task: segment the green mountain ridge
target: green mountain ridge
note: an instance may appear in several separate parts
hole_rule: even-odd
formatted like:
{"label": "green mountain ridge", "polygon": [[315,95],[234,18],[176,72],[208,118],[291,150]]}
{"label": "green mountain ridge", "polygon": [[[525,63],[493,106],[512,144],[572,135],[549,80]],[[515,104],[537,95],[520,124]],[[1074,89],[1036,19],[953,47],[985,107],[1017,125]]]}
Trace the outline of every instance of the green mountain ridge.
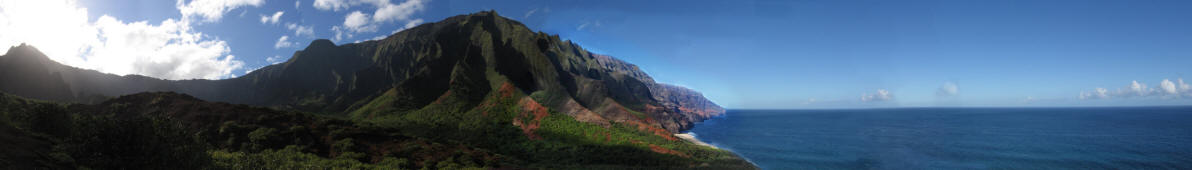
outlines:
{"label": "green mountain ridge", "polygon": [[[690,89],[658,83],[635,66],[609,56],[590,53],[573,43],[545,33],[533,32],[518,22],[497,15],[493,12],[481,12],[476,14],[451,17],[439,22],[424,24],[395,34],[385,39],[337,46],[327,40],[315,40],[288,61],[259,69],[240,77],[222,80],[161,80],[137,75],[119,76],[65,66],[52,61],[30,46],[18,46],[11,49],[7,58],[39,58],[34,62],[4,62],[0,63],[27,66],[46,66],[42,68],[3,67],[0,73],[7,82],[0,82],[0,90],[31,98],[84,103],[97,102],[106,97],[153,91],[174,91],[193,95],[205,100],[285,108],[322,113],[349,113],[392,89],[402,92],[409,109],[415,109],[428,104],[447,91],[456,70],[468,71],[475,81],[472,85],[452,84],[452,87],[468,87],[481,94],[500,85],[499,81],[508,81],[526,93],[542,93],[541,98],[535,98],[549,107],[566,111],[570,115],[589,117],[594,122],[631,120],[620,109],[646,113],[658,121],[662,129],[672,132],[682,131],[697,122],[723,113],[723,109]],[[65,86],[67,90],[47,90],[43,92],[17,87],[23,85],[44,89],[48,86]],[[42,74],[61,74],[60,79],[51,75],[37,75]]]}
{"label": "green mountain ridge", "polygon": [[[749,169],[755,167],[729,152],[696,145],[682,141],[672,141],[622,125],[614,124],[607,128],[576,121],[563,114],[553,113],[541,120],[524,119],[524,112],[514,99],[516,94],[489,107],[484,114],[410,114],[406,117],[380,120],[358,120],[226,103],[207,102],[188,95],[170,92],[154,92],[123,96],[95,104],[60,104],[23,98],[0,93],[0,140],[8,150],[0,153],[0,167],[24,169],[37,168],[65,169],[70,167],[108,169],[152,169],[171,168],[181,165],[195,169],[314,169],[335,168],[366,169],[457,169],[461,168],[602,169],[644,168],[659,169]],[[509,125],[520,120],[542,123],[537,138],[522,136],[522,128]]]}
{"label": "green mountain ridge", "polygon": [[[407,29],[380,40],[338,45],[326,40],[316,40],[285,62],[264,67],[240,77],[222,80],[163,80],[136,75],[120,76],[70,67],[54,62],[31,46],[23,45],[11,48],[0,60],[0,91],[29,98],[81,104],[67,104],[61,112],[83,122],[97,122],[86,118],[101,115],[115,116],[98,123],[141,119],[146,122],[173,122],[188,130],[165,131],[193,136],[195,145],[205,147],[216,168],[251,164],[276,165],[257,168],[283,168],[304,163],[373,166],[391,165],[408,168],[442,167],[435,161],[463,167],[522,167],[553,168],[642,166],[653,167],[756,168],[727,151],[705,148],[675,138],[672,134],[690,128],[695,123],[724,113],[724,109],[690,89],[656,82],[636,66],[609,56],[594,54],[555,35],[532,31],[520,23],[490,11],[457,16]],[[20,107],[32,107],[26,99],[5,99],[21,101],[0,110],[16,130],[13,136],[46,134],[56,146],[72,146],[81,142],[68,140],[72,136],[29,128],[20,117],[32,113]],[[61,161],[63,151],[56,151],[59,165],[102,166],[81,161]],[[295,160],[278,162],[240,162],[232,160],[269,160],[284,156]],[[155,91],[172,91],[178,93],[142,93]]]}

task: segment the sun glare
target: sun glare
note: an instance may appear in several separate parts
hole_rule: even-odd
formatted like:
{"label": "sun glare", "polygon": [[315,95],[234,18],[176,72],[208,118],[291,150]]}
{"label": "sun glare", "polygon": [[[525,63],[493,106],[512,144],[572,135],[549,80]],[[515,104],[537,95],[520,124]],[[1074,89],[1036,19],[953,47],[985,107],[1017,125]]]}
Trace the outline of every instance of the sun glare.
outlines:
{"label": "sun glare", "polygon": [[243,63],[227,53],[231,50],[225,42],[216,38],[209,38],[202,33],[193,31],[189,22],[171,18],[161,21],[124,21],[106,14],[96,13],[93,19],[87,9],[73,0],[0,0],[0,50],[6,51],[10,47],[24,43],[34,46],[53,60],[71,66],[120,75],[136,74],[165,79],[216,79],[230,77],[232,71],[241,68]]}
{"label": "sun glare", "polygon": [[0,40],[0,48],[6,51],[10,47],[25,43],[36,47],[52,59],[70,65],[76,65],[84,63],[79,56],[85,52],[90,44],[97,43],[95,35],[97,31],[89,24],[87,10],[78,6],[77,2],[65,0],[0,0]]}

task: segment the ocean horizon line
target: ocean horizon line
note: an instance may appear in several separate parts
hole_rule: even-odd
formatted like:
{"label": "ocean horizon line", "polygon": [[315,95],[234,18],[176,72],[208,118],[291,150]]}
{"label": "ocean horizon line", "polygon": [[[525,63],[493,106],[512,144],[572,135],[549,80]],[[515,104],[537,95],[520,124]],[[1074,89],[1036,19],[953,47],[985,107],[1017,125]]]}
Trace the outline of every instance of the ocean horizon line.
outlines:
{"label": "ocean horizon line", "polygon": [[851,107],[829,108],[724,108],[728,111],[777,111],[800,110],[890,110],[913,109],[1080,109],[1084,108],[1091,109],[1133,108],[1187,108],[1192,107],[1192,104],[1188,105],[1154,105],[1132,106],[910,106],[888,107]]}

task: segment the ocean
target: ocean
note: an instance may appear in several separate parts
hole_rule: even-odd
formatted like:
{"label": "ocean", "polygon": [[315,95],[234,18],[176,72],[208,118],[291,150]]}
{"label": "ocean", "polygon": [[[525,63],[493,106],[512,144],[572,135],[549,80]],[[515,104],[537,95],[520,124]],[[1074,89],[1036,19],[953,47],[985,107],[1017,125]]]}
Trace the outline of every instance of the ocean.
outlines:
{"label": "ocean", "polygon": [[765,169],[1192,169],[1192,107],[1130,107],[1126,108],[923,108],[824,110],[729,110],[725,116],[707,120],[688,131],[702,141],[734,152]]}

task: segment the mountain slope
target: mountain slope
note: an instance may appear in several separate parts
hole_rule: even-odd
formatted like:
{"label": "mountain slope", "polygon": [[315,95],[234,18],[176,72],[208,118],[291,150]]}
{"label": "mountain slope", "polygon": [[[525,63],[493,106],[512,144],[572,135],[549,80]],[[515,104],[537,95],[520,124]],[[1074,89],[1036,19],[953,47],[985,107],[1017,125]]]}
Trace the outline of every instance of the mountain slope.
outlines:
{"label": "mountain slope", "polygon": [[[86,113],[113,113],[119,117],[164,117],[181,121],[190,129],[204,129],[208,132],[188,132],[210,137],[202,142],[241,157],[267,156],[268,150],[294,152],[325,158],[337,158],[342,154],[333,146],[347,138],[362,156],[350,156],[361,162],[379,164],[388,157],[427,154],[428,159],[410,158],[405,160],[441,162],[446,158],[483,157],[490,161],[473,166],[567,168],[574,166],[728,167],[751,168],[748,163],[728,152],[699,146],[678,139],[671,134],[690,128],[694,123],[722,114],[724,110],[693,90],[656,82],[636,66],[609,56],[594,54],[555,35],[532,31],[520,23],[490,12],[456,16],[404,30],[381,40],[339,45],[327,40],[316,40],[286,62],[264,67],[240,77],[222,80],[163,80],[134,75],[119,76],[65,66],[52,61],[32,47],[19,45],[0,58],[0,71],[0,91],[36,99],[93,104],[73,106],[74,111]],[[283,132],[297,124],[310,124],[307,128],[334,126],[309,137],[253,138],[249,133]],[[426,148],[460,151],[449,155],[393,148],[417,143],[438,143],[455,149],[432,147]],[[182,94],[167,93],[130,94],[156,91],[174,91]],[[227,127],[251,127],[226,133]],[[413,167],[428,167],[427,163],[415,162]],[[235,104],[270,107],[274,109],[256,108]],[[309,112],[332,118],[303,114]],[[110,96],[124,96],[109,101]],[[202,100],[232,103],[209,103]]]}
{"label": "mountain slope", "polygon": [[[541,32],[533,32],[520,23],[497,15],[493,12],[482,12],[476,14],[452,17],[439,22],[426,24],[403,31],[382,40],[337,46],[326,40],[316,40],[286,62],[265,67],[241,77],[224,80],[193,80],[169,81],[134,75],[118,76],[65,66],[52,61],[32,47],[20,46],[12,48],[0,61],[0,75],[6,82],[0,82],[0,90],[22,96],[49,100],[79,102],[94,102],[103,97],[150,91],[175,91],[194,95],[202,99],[235,103],[292,108],[299,110],[329,113],[347,113],[379,100],[389,100],[391,105],[400,105],[396,111],[416,110],[427,105],[453,88],[459,93],[466,88],[469,106],[477,105],[480,97],[506,80],[524,93],[533,94],[535,100],[549,107],[589,122],[604,124],[609,120],[621,122],[632,121],[655,125],[669,132],[677,132],[688,128],[695,122],[724,113],[723,109],[691,90],[655,82],[636,66],[608,56],[590,53],[575,44]],[[399,94],[400,100],[381,98],[389,90]],[[634,113],[644,113],[648,119],[635,118]]]}
{"label": "mountain slope", "polygon": [[[194,168],[239,169],[347,168],[424,168],[455,169],[467,167],[521,169],[654,168],[753,169],[752,165],[726,151],[699,146],[682,141],[673,141],[614,123],[608,128],[580,122],[560,113],[549,113],[527,97],[512,92],[508,97],[500,94],[487,98],[495,105],[487,105],[483,114],[413,113],[406,117],[426,116],[420,119],[353,120],[242,105],[207,102],[188,95],[168,92],[130,94],[91,105],[64,105],[24,99],[0,93],[0,141],[11,149],[0,154],[0,165],[8,167],[46,168],[79,167],[107,169],[158,169],[181,165]],[[535,135],[529,138],[520,136],[528,123],[541,125]]]}

